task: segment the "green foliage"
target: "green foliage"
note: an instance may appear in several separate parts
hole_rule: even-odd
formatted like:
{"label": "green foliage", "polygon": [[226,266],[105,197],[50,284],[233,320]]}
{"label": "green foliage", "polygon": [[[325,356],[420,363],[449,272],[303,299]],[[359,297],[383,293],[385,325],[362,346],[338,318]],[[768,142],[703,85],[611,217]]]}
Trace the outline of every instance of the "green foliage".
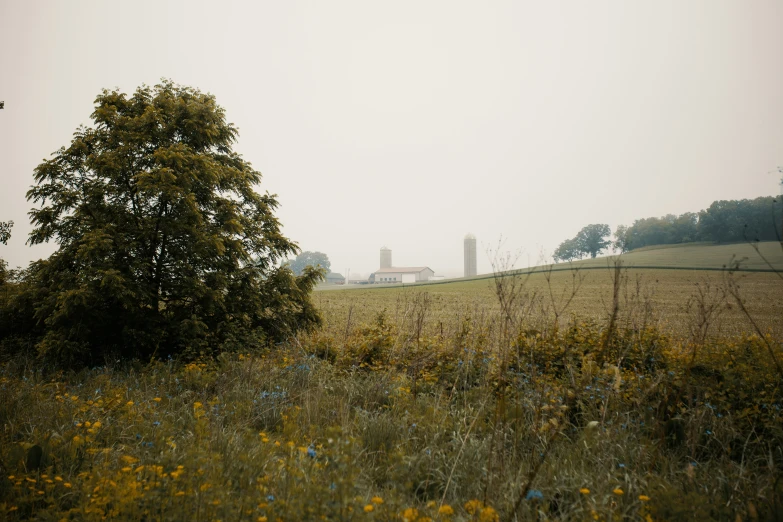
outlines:
{"label": "green foliage", "polygon": [[593,224],[584,227],[574,238],[563,241],[556,250],[553,256],[556,261],[569,261],[581,258],[588,255],[594,258],[605,249],[609,247],[611,242],[606,239],[611,233],[609,226],[605,224]]}
{"label": "green foliage", "polygon": [[556,262],[563,261],[571,261],[582,258],[584,254],[581,250],[575,237],[564,241],[558,246],[553,255]]}
{"label": "green foliage", "polygon": [[[13,220],[6,222],[0,222],[0,244],[6,245],[11,236],[11,230],[14,224]],[[0,287],[4,286],[9,278],[9,274],[7,268],[7,262],[0,258]]]}
{"label": "green foliage", "polygon": [[0,244],[7,245],[7,241],[11,238],[11,230],[14,224],[13,220],[6,222],[0,222]]}
{"label": "green foliage", "polygon": [[605,224],[593,224],[584,227],[576,236],[577,242],[581,251],[593,258],[611,245],[607,238],[611,235],[610,227]]}
{"label": "green foliage", "polygon": [[[22,357],[0,364],[0,419],[6,429],[0,432],[0,519],[9,520],[78,518],[87,521],[104,519],[227,520],[401,519],[476,520],[555,518],[560,520],[745,519],[776,520],[783,498],[780,486],[781,385],[765,362],[764,344],[757,337],[719,338],[697,349],[656,332],[620,328],[609,344],[603,324],[573,318],[568,328],[554,332],[519,332],[512,347],[500,342],[493,324],[464,316],[447,325],[443,335],[423,336],[419,351],[405,321],[380,312],[370,324],[360,324],[346,332],[344,324],[307,334],[272,351],[225,354],[184,364],[174,361],[72,372],[31,371]],[[546,457],[532,487],[541,497],[524,500],[515,513],[515,503],[531,468],[546,451]],[[311,356],[329,335],[337,359],[330,361]],[[680,430],[670,437],[672,424]]]}
{"label": "green foliage", "polygon": [[302,274],[307,266],[316,267],[320,267],[329,272],[331,267],[331,264],[326,254],[320,252],[304,251],[299,254],[293,261],[289,261],[288,265],[293,272],[298,275]]}
{"label": "green foliage", "polygon": [[319,317],[309,300],[309,292],[322,276],[319,270],[307,270],[295,277],[288,268],[276,268],[281,259],[298,251],[297,245],[283,236],[274,212],[278,204],[275,196],[254,191],[262,176],[231,149],[238,131],[225,121],[224,111],[211,95],[166,81],[154,87],[142,86],[132,95],[105,90],[96,98],[92,128],[79,127],[70,146],[62,148],[35,169],[35,184],[26,197],[40,206],[30,211],[34,228],[28,241],[32,244],[55,241],[60,247],[50,258],[33,264],[27,273],[16,310],[27,312],[26,323],[36,323],[40,355],[62,363],[102,362],[107,356],[142,357],[188,352],[195,353],[281,340],[296,331],[318,324]]}
{"label": "green foliage", "polygon": [[727,242],[750,241],[776,241],[780,238],[783,215],[780,201],[770,197],[760,197],[752,200],[730,200],[715,201],[708,208],[697,213],[690,212],[679,215],[670,214],[662,217],[653,217],[636,220],[631,226],[619,226],[615,234],[616,240],[614,245],[623,252],[654,245],[689,243],[696,241]]}
{"label": "green foliage", "polygon": [[616,230],[614,234],[615,239],[612,243],[613,248],[623,253],[627,252],[629,250],[628,245],[628,227],[624,225],[619,225]]}

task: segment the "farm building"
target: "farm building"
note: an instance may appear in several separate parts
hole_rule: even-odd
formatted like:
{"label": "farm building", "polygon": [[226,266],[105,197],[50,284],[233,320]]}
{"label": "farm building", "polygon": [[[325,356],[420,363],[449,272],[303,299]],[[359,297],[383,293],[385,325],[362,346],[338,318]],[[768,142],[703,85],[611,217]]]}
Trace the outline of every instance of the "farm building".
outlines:
{"label": "farm building", "polygon": [[434,277],[434,271],[427,267],[391,267],[387,268],[382,268],[374,272],[372,279],[377,283],[410,283],[424,281],[428,281],[430,277]]}
{"label": "farm building", "polygon": [[329,272],[326,276],[325,282],[328,284],[345,284],[345,277],[339,273]]}

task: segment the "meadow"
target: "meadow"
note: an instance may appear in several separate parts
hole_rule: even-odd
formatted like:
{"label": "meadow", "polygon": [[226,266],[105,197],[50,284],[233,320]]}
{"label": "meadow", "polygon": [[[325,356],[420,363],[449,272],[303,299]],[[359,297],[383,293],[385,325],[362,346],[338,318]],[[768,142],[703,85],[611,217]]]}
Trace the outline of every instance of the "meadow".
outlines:
{"label": "meadow", "polygon": [[0,369],[0,518],[7,520],[443,520],[783,520],[783,375],[779,366],[783,360],[783,281],[777,273],[625,268],[599,260],[605,268],[541,271],[442,284],[316,291],[314,298],[325,320],[322,328],[254,353],[224,353],[191,361],[159,360],[101,366],[76,373],[46,371],[32,358],[7,358]]}

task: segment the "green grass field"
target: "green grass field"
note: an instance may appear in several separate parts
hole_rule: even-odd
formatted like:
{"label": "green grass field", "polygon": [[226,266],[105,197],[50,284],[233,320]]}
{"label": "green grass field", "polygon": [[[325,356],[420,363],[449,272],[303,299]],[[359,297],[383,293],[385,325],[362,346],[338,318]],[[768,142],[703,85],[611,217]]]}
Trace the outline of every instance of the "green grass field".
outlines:
{"label": "green grass field", "polygon": [[[382,287],[316,291],[314,298],[324,317],[323,328],[252,353],[225,353],[195,361],[152,361],[73,372],[43,371],[34,359],[14,358],[0,364],[0,520],[121,520],[254,521],[344,520],[363,521],[682,520],[783,520],[783,347],[783,280],[771,272],[726,273],[708,270],[634,269],[622,270],[616,283],[609,268],[580,269],[406,287]],[[693,246],[628,254],[627,258],[674,263],[684,258],[713,267],[736,246]]]}

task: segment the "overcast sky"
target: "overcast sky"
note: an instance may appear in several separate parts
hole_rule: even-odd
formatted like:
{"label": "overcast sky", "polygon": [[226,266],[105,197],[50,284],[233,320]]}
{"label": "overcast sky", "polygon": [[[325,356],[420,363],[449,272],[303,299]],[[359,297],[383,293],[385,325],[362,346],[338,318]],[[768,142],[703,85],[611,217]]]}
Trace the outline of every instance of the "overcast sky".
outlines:
{"label": "overcast sky", "polygon": [[117,87],[127,92],[165,77],[215,95],[241,133],[236,149],[265,176],[259,190],[278,194],[284,232],[304,249],[326,252],[335,271],[370,272],[378,268],[380,246],[392,248],[394,266],[430,266],[438,274],[461,275],[463,236],[470,231],[479,239],[479,273],[491,270],[484,248],[504,239],[506,250],[522,250],[522,266],[547,253],[589,223],[630,224],[637,218],[701,210],[717,199],[735,199],[777,194],[783,153],[783,2],[756,0],[462,2],[454,1],[207,2],[0,1],[0,126],[0,220],[15,220],[13,239],[0,253],[13,267],[50,254],[54,246],[26,247],[29,203],[25,200],[35,166],[69,141],[78,124],[89,124],[94,100],[100,89]]}

